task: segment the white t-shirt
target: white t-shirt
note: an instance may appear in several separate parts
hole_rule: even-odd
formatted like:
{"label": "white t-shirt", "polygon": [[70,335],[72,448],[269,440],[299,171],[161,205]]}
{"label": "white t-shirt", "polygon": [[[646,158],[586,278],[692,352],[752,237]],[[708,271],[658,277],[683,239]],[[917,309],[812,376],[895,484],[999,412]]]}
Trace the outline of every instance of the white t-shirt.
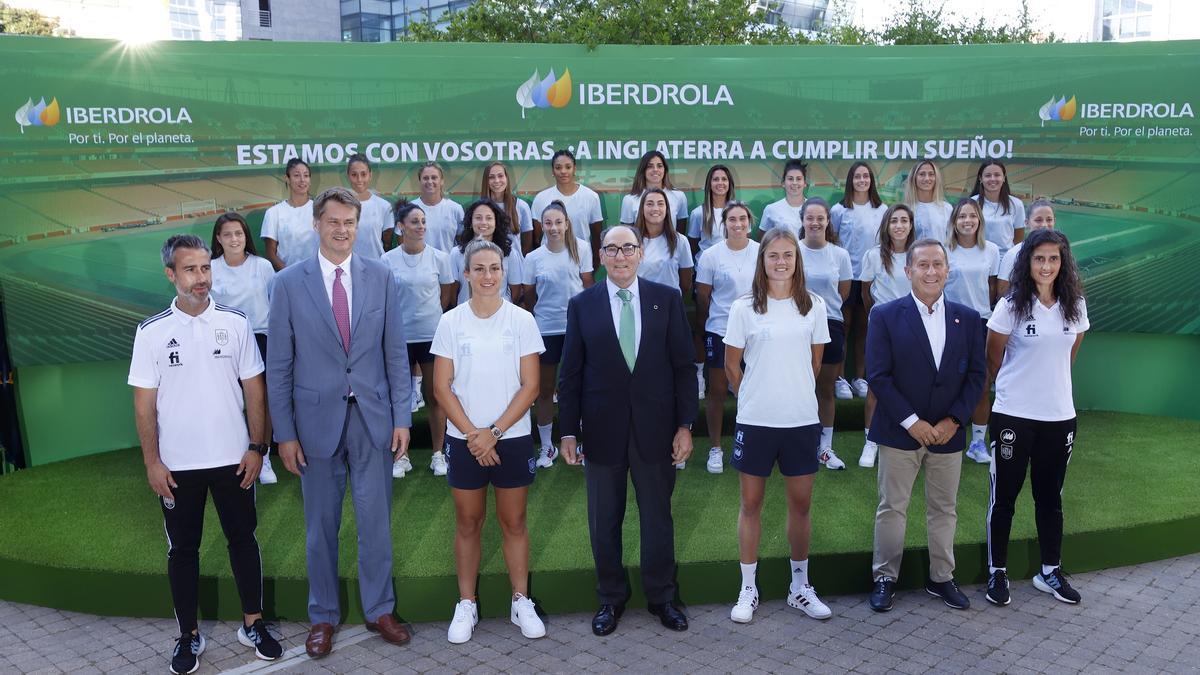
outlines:
{"label": "white t-shirt", "polygon": [[[448,198],[445,197],[434,206],[426,205],[419,197],[411,202],[421,208],[426,217],[426,243],[438,249],[449,253],[455,246],[455,238],[463,230],[464,208]],[[397,223],[395,231],[400,235],[400,229]]]}
{"label": "white t-shirt", "polygon": [[958,246],[952,249],[947,247],[949,254],[949,273],[944,290],[945,297],[951,301],[966,305],[975,310],[985,319],[991,316],[990,289],[989,278],[997,275],[1000,257],[997,245],[987,240],[984,251],[975,246],[969,248]]}
{"label": "white t-shirt", "polygon": [[[500,294],[506,300],[511,300],[510,285],[519,285],[523,283],[523,261],[519,247],[512,247],[503,262],[505,282]],[[465,258],[463,252],[457,245],[450,250],[449,259],[451,270],[454,275],[454,280],[460,284],[457,299],[457,304],[462,304],[468,301],[470,297],[470,288],[465,276]]]}
{"label": "white t-shirt", "polygon": [[430,342],[442,315],[441,298],[441,286],[458,280],[451,270],[450,255],[427,244],[421,253],[413,255],[404,251],[402,247],[397,247],[384,254],[380,260],[389,267],[397,283],[405,336],[408,343]]}
{"label": "white t-shirt", "polygon": [[881,221],[888,208],[886,204],[882,204],[878,207],[871,207],[869,203],[848,209],[838,202],[830,209],[830,226],[839,236],[841,245],[850,254],[853,273],[856,279],[861,271],[862,258],[869,249],[879,245],[878,234]]}
{"label": "white t-shirt", "polygon": [[1012,271],[1015,266],[1016,259],[1021,249],[1023,242],[1017,242],[1008,251],[1003,254],[999,264],[997,276],[1002,281],[1009,282]]}
{"label": "white t-shirt", "polygon": [[802,221],[800,216],[801,206],[790,206],[785,198],[768,204],[765,208],[760,219],[759,228],[762,233],[777,227],[784,227],[799,239],[801,238]]}
{"label": "white t-shirt", "polygon": [[542,213],[550,203],[557,200],[563,202],[572,225],[572,232],[578,238],[590,243],[591,238],[590,227],[591,223],[604,221],[599,194],[584,185],[579,185],[575,193],[569,196],[563,195],[555,185],[540,192],[536,195],[531,208],[533,218],[540,222]]}
{"label": "white t-shirt", "polygon": [[1015,229],[1023,229],[1025,225],[1025,210],[1022,202],[1014,196],[1009,197],[1010,208],[1008,214],[1004,214],[999,203],[988,201],[981,195],[977,195],[971,198],[982,203],[982,210],[985,227],[985,235],[987,240],[997,245],[1001,256],[1014,244]]}
{"label": "white t-shirt", "polygon": [[698,263],[695,282],[710,285],[712,289],[709,311],[704,330],[719,335],[725,335],[731,305],[737,299],[750,292],[755,272],[759,247],[759,243],[752,240],[741,251],[735,251],[729,248],[727,241],[713,247]]}
{"label": "white t-shirt", "polygon": [[[520,233],[533,232],[532,215],[529,204],[520,199],[516,199],[517,221]],[[519,234],[513,235],[510,228],[510,238],[515,238],[518,244],[520,240]],[[503,212],[505,208],[502,202],[496,202]]]}
{"label": "white t-shirt", "polygon": [[[668,218],[674,230],[674,223],[681,220],[687,220],[689,212],[686,195],[682,191],[675,189],[665,190],[668,201]],[[623,197],[619,222],[624,224],[631,225],[635,223],[639,212],[642,195],[627,194]]]}
{"label": "white t-shirt", "polygon": [[199,316],[193,317],[179,310],[174,300],[168,309],[143,321],[136,330],[128,381],[131,386],[156,390],[157,431],[160,459],[170,471],[181,471],[238,465],[249,446],[249,437],[244,419],[241,381],[255,377],[265,369],[248,322],[241,311],[218,304],[210,298],[208,306]]}
{"label": "white t-shirt", "polygon": [[948,202],[943,201],[939,202],[917,202],[914,207],[915,227],[915,240],[931,238],[943,243],[948,240],[949,230],[949,221],[952,208]]}
{"label": "white t-shirt", "polygon": [[815,377],[812,366],[811,345],[830,343],[826,309],[821,298],[811,293],[813,304],[807,315],[801,315],[792,299],[778,300],[768,298],[767,312],[761,315],[754,312],[751,297],[737,299],[731,307],[728,330],[724,338],[725,345],[745,349],[743,356],[746,367],[738,393],[736,423],[776,428],[794,428],[818,423]]}
{"label": "white t-shirt", "polygon": [[[451,388],[475,428],[485,428],[500,418],[520,388],[520,358],[530,354],[540,354],[546,350],[534,318],[525,310],[505,301],[497,312],[485,319],[478,318],[468,304],[459,305],[443,315],[432,341],[431,354],[453,360],[454,370]],[[529,414],[523,414],[505,434],[505,438],[517,438],[531,434]],[[465,433],[447,419],[447,434],[458,439],[465,439]]]}
{"label": "white t-shirt", "polygon": [[[643,239],[643,259],[638,268],[638,276],[680,290],[679,270],[694,268],[689,241],[671,227],[658,237]],[[667,243],[667,236],[676,236],[675,256],[671,256]]]}
{"label": "white t-shirt", "polygon": [[871,296],[875,303],[879,304],[891,301],[911,293],[911,283],[904,271],[906,252],[891,252],[891,259],[892,268],[890,275],[882,264],[882,252],[880,246],[868,250],[864,256],[858,280],[872,283],[870,290]]}
{"label": "white t-shirt", "polygon": [[1014,313],[1009,298],[999,299],[987,325],[989,330],[1009,337],[996,382],[996,395],[992,410],[1006,415],[1040,421],[1061,421],[1073,418],[1076,414],[1073,404],[1071,368],[1071,351],[1078,335],[1087,331],[1090,326],[1084,301],[1080,299],[1080,318],[1074,322],[1065,322],[1059,302],[1048,308],[1035,298],[1031,316],[1019,321]]}
{"label": "white t-shirt", "polygon": [[593,272],[592,258],[587,242],[577,238],[576,243],[580,263],[574,262],[565,248],[557,253],[551,251],[544,244],[530,253],[523,263],[523,284],[536,287],[537,299],[533,312],[541,335],[564,335],[566,330],[568,301],[583,290],[581,274]]}
{"label": "white t-shirt", "polygon": [[275,271],[270,262],[264,258],[254,255],[248,255],[243,263],[235,267],[230,267],[222,256],[211,260],[212,278],[211,297],[223,305],[238,309],[245,313],[254,333],[267,334],[271,289],[272,291]]}
{"label": "white t-shirt", "polygon": [[800,247],[807,289],[823,299],[829,319],[841,321],[843,300],[838,289],[839,282],[853,280],[852,267],[848,252],[839,246],[827,243],[823,248],[811,249],[801,240]]}
{"label": "white t-shirt", "polygon": [[288,266],[315,256],[319,246],[319,237],[314,227],[314,219],[313,202],[310,200],[300,207],[292,207],[286,200],[269,208],[265,214],[260,236],[264,239],[274,239],[277,243],[277,256]]}
{"label": "white t-shirt", "polygon": [[365,259],[378,259],[384,254],[381,236],[383,232],[395,227],[393,220],[391,203],[376,194],[372,194],[371,198],[361,203],[361,210],[353,250],[353,254],[360,255]]}
{"label": "white t-shirt", "polygon": [[726,237],[724,225],[722,219],[724,209],[720,207],[713,207],[712,216],[711,235],[705,236],[703,232],[703,204],[693,209],[689,217],[687,232],[687,237],[699,240],[699,250],[696,256],[697,261],[706,250],[724,241]]}

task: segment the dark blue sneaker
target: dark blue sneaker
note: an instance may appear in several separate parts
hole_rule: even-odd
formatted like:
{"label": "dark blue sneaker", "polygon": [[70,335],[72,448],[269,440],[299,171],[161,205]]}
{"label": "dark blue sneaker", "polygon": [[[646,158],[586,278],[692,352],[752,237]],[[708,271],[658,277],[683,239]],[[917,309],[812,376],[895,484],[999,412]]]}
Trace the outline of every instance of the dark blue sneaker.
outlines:
{"label": "dark blue sneaker", "polygon": [[194,634],[190,633],[182,634],[177,640],[171,661],[170,670],[176,675],[183,675],[195,672],[200,666],[199,656],[203,653],[206,643],[204,637],[198,632]]}
{"label": "dark blue sneaker", "polygon": [[1081,599],[1080,595],[1068,582],[1060,567],[1056,567],[1049,575],[1038,573],[1033,579],[1033,585],[1040,591],[1052,594],[1057,600],[1069,604],[1078,604]]}
{"label": "dark blue sneaker", "polygon": [[999,569],[990,575],[985,596],[988,602],[998,606],[1006,606],[1011,602],[1009,586],[1009,581],[1005,570]]}
{"label": "dark blue sneaker", "polygon": [[869,604],[872,610],[878,612],[886,612],[891,610],[894,604],[895,590],[894,591],[895,580],[889,577],[882,577],[874,582],[873,589],[869,597]]}
{"label": "dark blue sneaker", "polygon": [[264,620],[259,618],[250,627],[242,626],[237,633],[237,639],[242,645],[254,648],[257,658],[268,661],[272,661],[282,655],[283,650],[281,645],[270,633]]}
{"label": "dark blue sneaker", "polygon": [[970,601],[961,591],[953,579],[945,582],[939,582],[927,581],[925,588],[928,593],[943,600],[946,605],[952,608],[960,610],[967,610],[970,606]]}

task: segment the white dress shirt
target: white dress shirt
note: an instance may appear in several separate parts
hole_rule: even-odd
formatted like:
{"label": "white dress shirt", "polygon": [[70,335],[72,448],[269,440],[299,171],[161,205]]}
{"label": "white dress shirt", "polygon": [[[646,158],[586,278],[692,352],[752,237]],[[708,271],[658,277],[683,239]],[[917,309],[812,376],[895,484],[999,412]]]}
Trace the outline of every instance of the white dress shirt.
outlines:
{"label": "white dress shirt", "polygon": [[[640,301],[639,282],[636,276],[627,290],[632,294],[630,304],[633,310],[635,330],[634,334],[635,340],[635,359],[639,347],[642,327],[642,320],[640,308]],[[619,341],[620,333],[620,319],[623,302],[616,294],[621,288],[606,277],[607,292],[610,297],[610,304],[615,331]]]}
{"label": "white dress shirt", "polygon": [[346,294],[348,315],[353,326],[352,307],[352,283],[350,270],[351,266],[352,254],[348,256],[339,266],[326,259],[322,253],[318,252],[318,259],[320,264],[324,286],[331,309],[333,300],[333,286],[336,274],[335,270],[340,267],[343,271],[341,281]]}
{"label": "white dress shirt", "polygon": [[[944,350],[946,339],[946,312],[944,295],[940,295],[930,308],[913,293],[911,293],[928,339],[936,368],[940,369],[940,365]],[[901,426],[907,430],[919,419],[915,413],[901,422]]]}

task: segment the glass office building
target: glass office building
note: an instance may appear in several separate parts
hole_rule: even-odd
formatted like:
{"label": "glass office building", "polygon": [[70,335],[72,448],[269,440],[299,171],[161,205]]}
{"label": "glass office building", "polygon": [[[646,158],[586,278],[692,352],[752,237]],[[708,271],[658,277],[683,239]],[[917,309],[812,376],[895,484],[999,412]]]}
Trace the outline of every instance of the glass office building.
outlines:
{"label": "glass office building", "polygon": [[469,6],[473,0],[340,0],[342,41],[381,42],[393,41],[409,33],[409,25],[430,21],[443,27],[448,21],[450,15]]}

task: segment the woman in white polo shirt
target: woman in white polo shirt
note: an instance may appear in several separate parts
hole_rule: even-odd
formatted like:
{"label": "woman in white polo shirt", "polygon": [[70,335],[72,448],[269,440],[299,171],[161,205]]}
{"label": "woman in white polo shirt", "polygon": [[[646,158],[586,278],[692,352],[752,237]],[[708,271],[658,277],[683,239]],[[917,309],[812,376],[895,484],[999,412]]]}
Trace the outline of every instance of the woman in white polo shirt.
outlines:
{"label": "woman in white polo shirt", "polygon": [[638,269],[638,276],[679,290],[685,298],[691,296],[694,265],[689,243],[684,235],[672,228],[669,218],[669,197],[662,189],[650,188],[643,193],[634,226],[643,239],[643,260]]}
{"label": "woman in white polo shirt", "polygon": [[620,219],[620,224],[633,225],[637,222],[642,200],[647,190],[654,189],[660,190],[666,195],[669,206],[667,218],[670,223],[670,229],[682,232],[686,231],[688,214],[687,199],[683,192],[674,188],[670,178],[670,172],[666,157],[659,151],[653,150],[644,154],[639,162],[629,194],[625,195],[622,200]]}
{"label": "woman in white polo shirt", "polygon": [[945,199],[944,181],[939,168],[932,161],[924,160],[917,163],[908,174],[905,184],[904,202],[912,206],[915,217],[914,223],[916,240],[930,238],[942,242],[946,241],[949,235],[949,224],[952,207]]}
{"label": "woman in white polo shirt", "polygon": [[[965,305],[978,312],[985,325],[991,315],[997,292],[997,277],[1000,254],[997,245],[986,238],[985,229],[986,222],[978,202],[970,199],[962,199],[955,205],[951,216],[952,232],[947,242],[949,272],[944,291],[947,300]],[[980,464],[990,462],[986,441],[988,413],[988,387],[985,382],[983,394],[972,415],[972,433],[966,456]]]}
{"label": "woman in white polo shirt", "polygon": [[983,216],[988,224],[987,239],[997,245],[1001,257],[1016,243],[1022,241],[1025,231],[1025,210],[1021,200],[1012,195],[1005,165],[1000,160],[990,159],[980,164],[971,197],[981,204]]}
{"label": "woman in white polo shirt", "polygon": [[710,168],[705,179],[704,201],[690,213],[687,235],[691,243],[694,257],[698,262],[700,254],[724,240],[725,234],[723,227],[722,212],[727,203],[736,199],[734,180],[731,172],[727,166],[718,164]]}
{"label": "woman in white polo shirt", "polygon": [[420,185],[420,196],[412,202],[425,212],[427,225],[426,243],[444,252],[451,252],[456,238],[463,229],[464,213],[463,207],[444,196],[444,171],[440,164],[433,162],[427,162],[418,169],[418,178]]}
{"label": "woman in white polo shirt", "polygon": [[385,242],[389,244],[392,238],[394,223],[392,216],[392,206],[388,201],[371,190],[373,175],[371,163],[364,154],[356,153],[347,160],[347,179],[361,207],[353,250],[353,254],[372,259],[378,259],[383,255]]}
{"label": "woman in white polo shirt", "polygon": [[485,167],[479,194],[480,198],[490,199],[498,205],[508,214],[510,221],[509,235],[513,242],[513,246],[519,249],[523,256],[531,252],[533,245],[533,219],[529,204],[518,198],[512,188],[508,167],[502,162],[492,162]]}
{"label": "woman in white polo shirt", "polygon": [[[895,204],[885,211],[876,235],[880,244],[867,251],[863,258],[859,279],[862,283],[861,296],[868,319],[868,332],[870,313],[875,305],[892,301],[911,293],[911,283],[904,270],[907,251],[915,241],[913,210],[904,204]],[[864,409],[864,445],[859,461],[860,466],[866,468],[873,467],[877,453],[877,445],[868,439],[870,422],[873,416],[877,402],[873,392],[868,388]]]}
{"label": "woman in white polo shirt", "polygon": [[762,214],[759,225],[760,233],[764,235],[769,230],[781,227],[789,230],[798,239],[803,237],[800,212],[806,198],[804,193],[807,185],[807,165],[799,160],[789,160],[784,166],[781,182],[785,194],[783,198],[767,205]]}
{"label": "woman in white polo shirt", "polygon": [[988,323],[987,351],[989,370],[995,377],[996,395],[990,422],[993,447],[991,493],[987,518],[989,567],[988,602],[1006,606],[1010,600],[1007,572],[1007,550],[1015,502],[1021,490],[1029,467],[1042,569],[1033,578],[1033,586],[1067,604],[1079,603],[1081,597],[1060,571],[1063,519],[1061,495],[1075,437],[1077,416],[1073,404],[1071,368],[1086,331],[1090,326],[1078,271],[1066,236],[1050,228],[1030,232],[1016,261],[1009,295],[999,300]]}
{"label": "woman in white polo shirt", "polygon": [[727,204],[722,213],[725,239],[705,252],[697,268],[697,320],[703,324],[705,354],[708,371],[708,390],[706,398],[706,417],[710,446],[706,467],[709,473],[723,473],[722,426],[728,383],[726,376],[724,336],[726,332],[730,309],[733,302],[749,292],[753,283],[759,243],[749,238],[754,222],[748,205],[735,201]]}
{"label": "woman in white polo shirt", "polygon": [[601,230],[604,224],[601,201],[598,193],[576,181],[576,158],[570,150],[560,148],[551,157],[551,167],[555,184],[538,193],[533,200],[532,211],[534,215],[534,243],[540,243],[542,236],[538,217],[552,201],[561,201],[566,206],[575,236],[589,244],[587,250],[592,259],[593,270],[599,266],[599,246]]}
{"label": "woman in white polo shirt", "polygon": [[270,261],[276,271],[314,256],[318,247],[318,238],[313,225],[313,203],[308,193],[310,186],[310,168],[303,159],[293,158],[286,163],[284,181],[289,193],[287,199],[276,204],[267,210],[264,217],[261,233],[265,248],[264,257]]}
{"label": "woman in white polo shirt", "polygon": [[448,482],[452,490],[456,516],[455,558],[460,599],[448,630],[448,640],[455,644],[468,641],[478,620],[476,585],[481,558],[481,537],[488,484],[494,485],[496,513],[502,534],[504,555],[513,591],[510,617],[527,639],[545,636],[545,627],[528,596],[529,541],[525,518],[528,489],[535,475],[528,411],[538,393],[538,356],[544,349],[536,322],[528,312],[503,299],[501,290],[505,283],[504,254],[494,242],[474,240],[465,249],[464,268],[471,292],[470,300],[444,314],[435,333],[430,351],[435,355],[434,391],[448,418],[445,452],[449,461]]}
{"label": "woman in white polo shirt", "polygon": [[[247,222],[239,213],[230,212],[220,215],[215,222],[210,246],[212,251],[211,268],[212,285],[210,294],[216,302],[241,310],[246,316],[264,362],[266,357],[267,330],[271,291],[275,274],[273,266],[258,254]],[[264,457],[259,479],[262,484],[272,484],[278,482],[270,462],[269,451]],[[271,427],[269,417],[265,422],[267,440],[271,439]]]}
{"label": "woman in white polo shirt", "polygon": [[[402,232],[401,245],[384,254],[381,260],[391,269],[399,294],[410,367],[413,377],[413,412],[424,402],[429,403],[428,418],[434,455],[431,459],[431,469],[435,475],[446,475],[446,465],[442,452],[446,421],[445,414],[432,394],[432,380],[425,380],[421,373],[431,374],[434,358],[430,351],[433,335],[444,312],[453,302],[456,277],[452,270],[449,255],[425,243],[427,224],[424,212],[416,204],[400,199],[394,207],[395,226]],[[393,462],[393,478],[403,478],[412,468],[411,459],[404,454]]]}
{"label": "woman in white polo shirt", "polygon": [[799,242],[785,227],[766,232],[758,252],[750,295],[735,300],[731,307],[725,341],[725,369],[738,400],[732,465],[740,472],[741,504],[737,523],[742,580],[738,599],[730,618],[737,623],[749,623],[758,604],[756,573],[761,527],[761,512],[767,479],[776,463],[784,477],[787,506],[787,536],[790,547],[791,584],[787,596],[789,605],[816,619],[830,618],[831,610],[819,600],[808,579],[808,559],[811,528],[810,511],[814,475],[818,469],[821,430],[815,388],[815,374],[821,367],[823,347],[830,340],[824,300],[807,290]]}

